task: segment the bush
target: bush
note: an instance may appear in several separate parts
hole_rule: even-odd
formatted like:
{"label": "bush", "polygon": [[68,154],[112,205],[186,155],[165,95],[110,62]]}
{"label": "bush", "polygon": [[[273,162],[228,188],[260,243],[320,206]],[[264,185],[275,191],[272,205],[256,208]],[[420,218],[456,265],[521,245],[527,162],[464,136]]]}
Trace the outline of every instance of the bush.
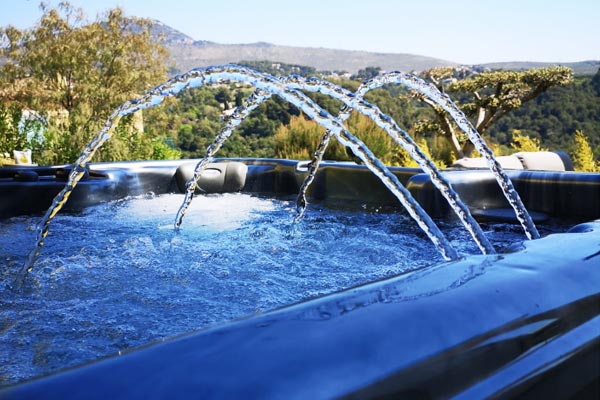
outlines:
{"label": "bush", "polygon": [[37,153],[43,145],[44,140],[43,137],[44,125],[41,121],[39,116],[31,113],[24,113],[22,109],[15,104],[0,104],[0,153],[4,162],[8,162],[4,159],[12,159],[13,150],[22,150],[29,149]]}
{"label": "bush", "polygon": [[575,133],[573,140],[572,160],[576,171],[589,172],[598,172],[598,165],[594,159],[594,154],[587,138],[582,131],[578,130]]}
{"label": "bush", "polygon": [[522,134],[520,130],[514,130],[512,136],[512,140],[511,147],[518,152],[532,152],[547,151],[543,149],[539,140],[540,139],[530,137],[526,135]]}
{"label": "bush", "polygon": [[[313,121],[307,120],[301,116],[292,116],[288,125],[281,125],[275,134],[275,151],[276,157],[289,159],[306,160],[312,159],[315,152],[325,131],[325,129]],[[330,160],[349,160],[343,146],[333,139],[329,145],[325,153],[324,158]]]}
{"label": "bush", "polygon": [[153,147],[152,160],[176,160],[182,158],[182,153],[178,150],[171,147],[163,141],[156,141],[153,143]]}

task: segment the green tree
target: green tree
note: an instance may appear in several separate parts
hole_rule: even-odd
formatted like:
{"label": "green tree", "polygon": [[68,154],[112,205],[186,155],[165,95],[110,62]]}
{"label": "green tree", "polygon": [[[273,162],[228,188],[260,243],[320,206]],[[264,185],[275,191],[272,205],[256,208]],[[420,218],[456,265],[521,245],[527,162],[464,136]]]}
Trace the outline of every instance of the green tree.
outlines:
{"label": "green tree", "polygon": [[[498,120],[511,111],[534,99],[552,87],[566,84],[572,81],[573,75],[571,69],[564,67],[550,67],[520,71],[496,71],[476,73],[463,69],[445,68],[436,68],[424,72],[424,77],[432,82],[439,90],[454,95],[455,102],[459,107],[471,120],[474,126],[482,136]],[[436,116],[435,125],[428,128],[434,129],[446,138],[454,153],[455,157],[459,158],[472,155],[474,148],[473,144],[462,135],[457,134],[454,124],[444,110],[425,96],[414,94],[432,108]]]}
{"label": "green tree", "polygon": [[591,81],[591,85],[592,87],[595,91],[598,96],[600,96],[600,67],[599,69],[592,79]]}
{"label": "green tree", "polygon": [[[325,130],[315,122],[300,116],[291,118],[289,125],[281,125],[275,135],[275,153],[276,157],[296,159],[311,159]],[[383,162],[388,165],[408,166],[416,167],[417,163],[398,145],[392,139],[384,130],[377,126],[373,120],[355,111],[350,116],[345,123],[348,130],[364,142],[367,147]],[[351,152],[343,147],[337,140],[333,139],[324,155],[324,159],[342,161],[359,160]],[[423,137],[416,141],[423,151],[431,158],[428,143]],[[446,166],[442,161],[436,160],[436,164],[442,168]]]}
{"label": "green tree", "polygon": [[165,142],[166,141],[155,140],[153,144],[153,149],[152,158],[154,159],[161,160],[180,159],[182,155],[180,151],[174,148],[170,144]]}
{"label": "green tree", "polygon": [[396,144],[390,136],[371,119],[355,111],[353,111],[345,123],[349,132],[350,132],[363,141],[368,148],[384,163],[390,165],[403,165],[403,160],[400,146]]}
{"label": "green tree", "polygon": [[[43,16],[32,29],[20,30],[11,26],[2,30],[5,44],[0,53],[7,61],[0,69],[0,83],[4,88],[0,101],[4,104],[17,104],[23,109],[32,109],[46,115],[50,124],[46,140],[46,149],[51,149],[50,162],[72,162],[94,134],[99,130],[109,115],[117,106],[154,86],[166,78],[166,50],[150,36],[150,22],[139,19],[126,18],[120,8],[112,9],[99,19],[88,24],[82,11],[63,1],[57,8],[49,8],[42,3]],[[119,134],[107,144],[98,157],[102,160],[113,160],[115,155],[121,158],[140,158],[151,155],[150,138]],[[57,114],[65,117],[56,118]]]}
{"label": "green tree", "polygon": [[551,88],[540,96],[508,114],[491,127],[488,133],[489,137],[502,144],[508,144],[510,140],[509,132],[518,129],[528,136],[538,137],[545,146],[555,150],[569,151],[572,145],[574,132],[578,130],[585,132],[596,158],[600,157],[600,93],[594,89],[594,79],[600,78],[598,75],[576,76],[571,84]]}
{"label": "green tree", "polygon": [[269,61],[250,61],[244,60],[237,63],[240,65],[246,66],[257,71],[267,73],[274,76],[283,76],[293,74],[308,76],[315,75],[316,69],[313,67]]}
{"label": "green tree", "polygon": [[375,77],[380,74],[382,68],[378,67],[370,66],[360,70],[356,74],[351,76],[351,79],[354,80],[364,81]]}

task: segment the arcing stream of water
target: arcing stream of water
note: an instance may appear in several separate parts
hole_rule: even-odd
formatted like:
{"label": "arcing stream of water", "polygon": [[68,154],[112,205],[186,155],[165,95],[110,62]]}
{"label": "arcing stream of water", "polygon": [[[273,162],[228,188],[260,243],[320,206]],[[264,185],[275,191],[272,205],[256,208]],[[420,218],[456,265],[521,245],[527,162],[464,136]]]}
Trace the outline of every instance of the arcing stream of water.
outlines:
{"label": "arcing stream of water", "polygon": [[403,84],[409,88],[415,90],[429,98],[449,113],[459,128],[466,133],[477,151],[487,160],[489,168],[494,174],[505,196],[515,212],[516,216],[523,228],[528,239],[539,239],[540,235],[530,215],[527,211],[512,183],[495,157],[493,152],[464,114],[454,103],[447,94],[441,92],[434,86],[413,75],[401,72],[393,72],[373,79],[365,83],[357,92],[357,96],[362,97],[368,91],[389,84]]}
{"label": "arcing stream of water", "polygon": [[[380,111],[377,106],[365,102],[362,98],[366,92],[360,88],[356,96],[344,89],[325,81],[313,78],[307,81],[300,77],[294,77],[287,80],[293,88],[297,85],[299,89],[318,91],[344,102],[346,109],[341,112],[338,118],[343,121],[349,117],[351,109],[355,109],[373,120],[378,126],[386,131],[395,142],[404,148],[419,165],[431,178],[433,183],[447,200],[453,210],[474,239],[478,246],[484,254],[493,254],[495,250],[471,214],[467,206],[459,199],[458,195],[452,188],[450,184],[431,160],[422,151],[407,132],[398,127],[394,120]],[[328,143],[329,139],[325,137],[332,133],[326,132],[317,152],[311,163],[312,170],[306,180],[307,184],[302,186],[308,186],[313,179],[310,175],[314,175]],[[300,196],[305,196],[306,188],[303,187],[300,192]],[[300,199],[300,204],[305,203],[306,199]]]}
{"label": "arcing stream of water", "polygon": [[[345,107],[338,116],[339,121],[343,122],[349,117],[351,110],[355,108],[372,119],[382,128],[417,161],[424,171],[430,175],[434,183],[448,201],[452,208],[484,254],[494,254],[495,250],[471,214],[468,208],[458,197],[456,193],[434,164],[421,150],[408,133],[399,128],[392,119],[384,114],[374,105],[367,103],[361,98],[356,99],[352,93],[328,82],[314,78],[307,81],[298,76],[284,78],[284,82],[288,88],[312,91],[317,90],[344,102]],[[190,203],[198,180],[208,161],[222,145],[225,139],[231,135],[233,128],[239,124],[260,102],[266,100],[267,96],[258,98],[254,93],[248,101],[237,109],[229,123],[224,128],[207,150],[206,157],[197,164],[194,175],[189,181],[185,200],[177,215],[175,226],[179,228],[186,210]],[[300,219],[304,212],[306,205],[306,192],[315,175],[328,144],[334,132],[328,129],[323,137],[308,168],[308,174],[301,187],[297,202],[297,213],[296,222]]]}
{"label": "arcing stream of water", "polygon": [[267,99],[271,97],[271,93],[258,89],[256,89],[243,105],[236,108],[231,117],[214,140],[208,147],[206,152],[206,156],[196,165],[193,176],[187,183],[185,196],[181,206],[177,212],[175,224],[175,229],[179,229],[183,220],[185,213],[190,205],[197,187],[197,183],[202,173],[206,168],[210,161],[232,133],[237,126],[255,109],[263,102]]}
{"label": "arcing stream of water", "polygon": [[[21,286],[40,253],[53,217],[60,211],[84,173],[86,167],[97,150],[112,136],[112,132],[122,117],[139,110],[159,105],[166,97],[175,95],[184,89],[207,85],[234,82],[250,84],[256,89],[245,105],[237,110],[207,151],[205,159],[198,164],[193,179],[189,182],[186,196],[176,218],[175,227],[179,227],[186,209],[192,199],[197,179],[210,160],[241,121],[264,100],[272,95],[277,95],[294,105],[326,129],[328,133],[319,146],[319,151],[324,151],[329,139],[333,135],[367,165],[370,169],[398,199],[437,248],[446,260],[457,259],[459,255],[432,220],[395,176],[370,150],[367,146],[343,126],[344,113],[341,118],[334,118],[299,90],[319,91],[340,100],[348,107],[356,110],[371,118],[400,144],[404,146],[426,172],[430,173],[437,187],[440,188],[484,253],[493,253],[493,249],[464,205],[430,160],[428,160],[408,135],[398,127],[393,119],[380,112],[378,108],[362,100],[362,96],[370,89],[389,83],[402,83],[429,96],[452,115],[458,125],[468,134],[478,151],[486,157],[505,194],[515,209],[529,239],[540,237],[535,227],[512,185],[479,135],[447,97],[433,91],[422,81],[411,75],[400,73],[389,74],[378,80],[367,82],[355,95],[329,83],[314,79],[307,81],[296,78],[280,79],[239,66],[229,65],[197,69],[175,77],[151,90],[139,99],[126,102],[113,112],[102,129],[85,149],[75,163],[64,188],[55,198],[38,226],[35,245],[29,254],[13,285],[17,289]],[[322,154],[317,154],[318,160],[311,165],[316,170]],[[305,186],[311,183],[307,178]]]}

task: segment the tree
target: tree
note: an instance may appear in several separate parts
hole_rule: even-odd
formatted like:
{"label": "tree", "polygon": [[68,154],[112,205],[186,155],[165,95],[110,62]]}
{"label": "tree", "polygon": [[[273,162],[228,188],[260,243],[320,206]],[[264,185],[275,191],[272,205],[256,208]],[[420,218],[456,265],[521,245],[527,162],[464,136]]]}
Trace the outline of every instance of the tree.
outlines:
{"label": "tree", "polygon": [[4,158],[10,158],[13,150],[22,150],[27,149],[36,150],[40,147],[39,138],[42,123],[34,116],[26,116],[18,106],[14,104],[7,105],[0,103],[0,154],[4,155],[9,154]]}
{"label": "tree", "polygon": [[546,149],[543,149],[540,142],[537,138],[533,138],[523,134],[520,130],[514,130],[512,136],[512,141],[511,146],[514,150],[518,151],[529,152],[533,152],[546,151]]}
{"label": "tree", "polygon": [[[390,136],[371,119],[355,111],[353,111],[345,123],[345,125],[350,132],[364,142],[367,147],[384,163],[390,165],[402,165],[403,160],[401,154],[401,147],[394,142]],[[348,149],[347,151],[349,158],[358,161]]]}
{"label": "tree", "polygon": [[[572,69],[564,67],[550,67],[520,71],[495,71],[479,73],[462,68],[436,68],[424,72],[423,76],[434,84],[440,91],[454,94],[455,102],[471,121],[480,134],[484,134],[495,122],[511,111],[520,107],[525,103],[534,99],[551,87],[567,84],[573,80]],[[474,150],[474,144],[457,134],[456,129],[444,110],[425,96],[418,94],[413,94],[432,108],[436,117],[435,122],[427,128],[435,130],[447,139],[456,158],[471,156]]]}
{"label": "tree", "polygon": [[591,85],[597,95],[600,96],[600,67],[599,69],[592,79],[591,81]]}
{"label": "tree", "polygon": [[584,75],[582,76],[575,76],[573,82],[567,85],[554,87],[539,96],[535,100],[524,104],[518,109],[512,111],[492,126],[487,132],[488,137],[502,144],[510,144],[510,132],[516,129],[529,136],[538,137],[543,144],[550,149],[568,151],[572,146],[573,135],[578,130],[585,132],[596,158],[600,158],[600,93],[593,88],[593,80],[600,75]]}
{"label": "tree", "polygon": [[[411,166],[416,167],[417,163],[411,158],[409,154],[393,141],[391,137],[371,119],[359,113],[354,110],[345,123],[348,131],[357,136],[373,153],[379,160],[388,165]],[[275,135],[275,157],[299,159],[311,159],[318,146],[325,129],[314,121],[308,120],[301,116],[293,116],[288,125],[281,125]],[[351,151],[340,144],[337,140],[333,139],[325,153],[324,159],[331,160],[361,162]],[[424,137],[417,140],[422,150],[432,159],[428,145]],[[436,164],[442,168],[446,166],[443,162],[436,160]]]}
{"label": "tree", "polygon": [[594,157],[591,147],[586,137],[582,131],[577,130],[573,138],[574,142],[573,150],[572,155],[573,163],[576,171],[591,172],[597,172],[597,164]]}
{"label": "tree", "polygon": [[[87,23],[82,11],[63,1],[55,8],[49,8],[42,3],[43,16],[33,28],[22,30],[9,26],[0,32],[4,43],[0,55],[5,57],[7,61],[0,69],[0,84],[4,89],[0,94],[2,104],[17,104],[23,109],[31,109],[46,115],[50,124],[45,146],[52,149],[49,162],[72,162],[94,134],[98,131],[106,119],[117,106],[156,85],[166,78],[166,50],[150,36],[150,22],[139,19],[126,18],[120,8],[112,9],[95,22]],[[120,135],[106,145],[99,158],[106,161],[116,154],[120,157],[141,158],[151,151],[150,138],[134,137],[130,135]]]}
{"label": "tree", "polygon": [[374,78],[375,77],[380,74],[381,70],[381,68],[379,67],[369,66],[364,69],[359,70],[356,74],[351,76],[350,79],[363,81]]}

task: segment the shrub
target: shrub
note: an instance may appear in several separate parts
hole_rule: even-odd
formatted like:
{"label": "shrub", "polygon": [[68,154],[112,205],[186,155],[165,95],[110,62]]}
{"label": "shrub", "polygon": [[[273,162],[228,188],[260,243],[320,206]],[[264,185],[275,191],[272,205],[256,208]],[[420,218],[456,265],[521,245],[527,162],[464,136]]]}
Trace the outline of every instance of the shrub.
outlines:
{"label": "shrub", "polygon": [[594,158],[593,152],[588,140],[582,131],[578,130],[574,133],[573,141],[572,160],[576,171],[589,172],[598,172],[598,165]]}
{"label": "shrub", "polygon": [[511,146],[514,150],[519,151],[528,152],[532,152],[547,151],[543,149],[539,140],[540,139],[530,137],[526,135],[522,134],[520,130],[514,130],[512,136],[512,141]]}

